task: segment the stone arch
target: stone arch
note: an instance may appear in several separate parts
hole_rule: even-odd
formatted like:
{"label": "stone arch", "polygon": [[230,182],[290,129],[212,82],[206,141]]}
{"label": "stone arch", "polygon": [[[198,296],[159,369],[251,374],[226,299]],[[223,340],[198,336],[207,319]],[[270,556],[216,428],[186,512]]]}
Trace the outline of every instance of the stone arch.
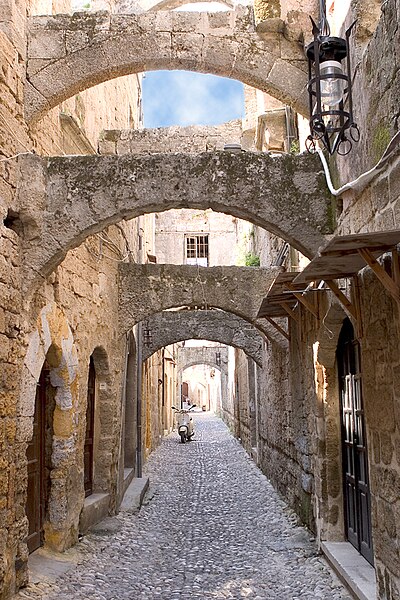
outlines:
{"label": "stone arch", "polygon": [[331,232],[330,209],[331,199],[318,156],[306,155],[272,157],[262,153],[218,151],[199,154],[163,154],[140,156],[80,156],[43,159],[32,155],[21,157],[19,167],[21,174],[18,190],[21,220],[24,225],[23,245],[26,290],[37,285],[60,264],[69,250],[77,246],[89,236],[118,221],[153,212],[162,212],[172,208],[211,209],[246,220],[268,230],[287,241],[307,257],[312,257],[326,240],[325,234]]}
{"label": "stone arch", "polygon": [[154,11],[160,11],[173,10],[187,4],[193,4],[206,2],[207,3],[217,2],[231,9],[235,8],[234,7],[234,2],[231,0],[150,0],[150,2],[140,2],[140,4],[146,6],[145,10]]}
{"label": "stone arch", "polygon": [[29,18],[27,73],[25,96],[26,119],[33,123],[61,102],[85,89],[117,77],[153,70],[170,70],[181,69],[229,77],[261,90],[292,106],[298,113],[307,114],[308,101],[306,92],[307,72],[303,48],[298,41],[288,41],[283,35],[282,23],[271,27],[267,33],[257,34],[252,8],[238,8],[234,11],[214,13],[173,12],[161,11],[123,15],[103,12],[37,17]]}
{"label": "stone arch", "polygon": [[151,316],[147,321],[147,326],[152,333],[152,341],[143,350],[143,360],[147,359],[155,352],[165,346],[189,339],[208,340],[240,348],[260,366],[262,366],[263,344],[263,338],[254,326],[240,317],[218,310],[199,311],[181,310],[179,311],[165,311]]}
{"label": "stone arch", "polygon": [[123,446],[124,458],[124,468],[132,468],[136,471],[136,464],[137,460],[136,456],[137,448],[137,360],[137,349],[135,337],[133,331],[129,331],[127,342],[127,354],[125,380],[124,433],[123,431],[124,442]]}
{"label": "stone arch", "polygon": [[72,332],[65,316],[56,304],[52,303],[45,306],[38,316],[36,329],[31,333],[22,369],[21,391],[18,409],[18,439],[23,443],[29,443],[33,434],[33,421],[35,406],[36,389],[43,366],[46,359],[50,368],[50,382],[54,390],[54,400],[51,483],[48,505],[49,518],[45,525],[45,544],[61,552],[74,544],[77,538],[79,513],[79,503],[83,499],[67,492],[76,486],[83,471],[77,468],[77,452],[76,421],[78,417],[78,384],[77,380],[78,362]]}
{"label": "stone arch", "polygon": [[[181,390],[183,372],[190,367],[198,365],[206,365],[219,371],[221,375],[220,384],[220,402],[217,403],[216,410],[219,414],[222,407],[226,405],[226,401],[228,389],[228,347],[214,346],[210,347],[204,346],[199,347],[179,347],[177,354],[178,376],[178,385]],[[217,351],[221,359],[217,362]]]}
{"label": "stone arch", "polygon": [[257,316],[261,302],[267,290],[276,276],[277,270],[252,267],[200,267],[188,265],[146,264],[121,263],[119,267],[119,319],[121,328],[125,331],[131,329],[136,323],[168,309],[181,307],[216,308],[227,313],[231,313],[263,330],[263,326]]}
{"label": "stone arch", "polygon": [[96,346],[93,350],[92,354],[96,375],[95,423],[94,440],[94,466],[93,483],[94,493],[106,493],[111,492],[111,488],[114,484],[116,480],[116,474],[111,471],[110,465],[117,465],[117,459],[114,455],[120,450],[113,445],[114,435],[114,419],[115,403],[108,357],[106,350],[101,346]]}

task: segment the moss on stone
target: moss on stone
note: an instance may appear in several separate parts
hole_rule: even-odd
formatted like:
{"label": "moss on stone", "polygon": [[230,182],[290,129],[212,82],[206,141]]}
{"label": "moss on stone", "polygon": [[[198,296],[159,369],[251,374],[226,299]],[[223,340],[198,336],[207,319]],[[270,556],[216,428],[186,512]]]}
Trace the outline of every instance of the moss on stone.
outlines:
{"label": "moss on stone", "polygon": [[257,23],[258,22],[268,19],[273,18],[279,18],[281,14],[280,0],[255,0],[254,5],[254,10]]}
{"label": "moss on stone", "polygon": [[385,122],[381,121],[376,127],[373,133],[372,144],[372,149],[373,157],[377,162],[381,157],[389,143],[391,138],[390,130],[388,126]]}

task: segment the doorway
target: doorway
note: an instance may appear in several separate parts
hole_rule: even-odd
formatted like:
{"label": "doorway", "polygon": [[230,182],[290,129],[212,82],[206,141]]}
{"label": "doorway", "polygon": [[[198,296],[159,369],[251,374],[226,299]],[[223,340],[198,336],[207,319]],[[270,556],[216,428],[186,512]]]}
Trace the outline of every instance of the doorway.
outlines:
{"label": "doorway", "polygon": [[347,540],[373,565],[373,553],[371,529],[370,490],[369,486],[367,445],[362,392],[362,379],[360,349],[359,343],[355,338],[354,330],[350,320],[346,319],[343,325],[339,339],[337,352],[339,379],[342,440],[342,448],[344,493],[345,527]]}
{"label": "doorway", "polygon": [[95,406],[96,384],[96,372],[94,364],[93,355],[90,359],[88,379],[87,399],[86,420],[86,431],[84,449],[84,482],[85,498],[93,493],[93,475],[94,453],[94,426]]}
{"label": "doorway", "polygon": [[27,491],[26,514],[29,523],[27,543],[29,554],[44,544],[44,525],[49,495],[50,483],[51,451],[53,434],[52,421],[54,409],[54,399],[51,393],[53,389],[50,383],[50,372],[49,367],[46,362],[42,369],[36,391],[33,430],[33,436],[27,448],[27,470],[28,476]]}

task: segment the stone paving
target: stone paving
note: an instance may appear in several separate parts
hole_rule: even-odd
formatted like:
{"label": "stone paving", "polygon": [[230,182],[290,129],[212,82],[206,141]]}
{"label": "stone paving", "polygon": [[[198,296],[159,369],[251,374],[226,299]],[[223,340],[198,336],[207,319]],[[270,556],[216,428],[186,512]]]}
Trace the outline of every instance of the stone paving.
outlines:
{"label": "stone paving", "polygon": [[177,600],[188,599],[313,600],[317,599],[350,600],[348,594],[317,552],[314,540],[308,531],[296,525],[296,518],[277,495],[268,481],[229,432],[221,420],[208,414],[195,414],[196,436],[192,443],[181,444],[176,433],[169,435],[149,459],[145,470],[152,483],[145,503],[138,514],[121,513],[109,520],[113,526],[101,528],[87,536],[78,545],[78,564],[51,584],[30,584],[17,598],[41,598],[51,600]]}

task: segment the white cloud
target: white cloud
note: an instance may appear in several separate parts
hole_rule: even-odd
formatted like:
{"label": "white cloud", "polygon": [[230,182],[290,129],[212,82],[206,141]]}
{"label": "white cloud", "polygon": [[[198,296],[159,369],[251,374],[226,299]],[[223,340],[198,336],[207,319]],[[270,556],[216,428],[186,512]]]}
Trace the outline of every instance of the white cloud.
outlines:
{"label": "white cloud", "polygon": [[157,127],[169,125],[183,125],[196,124],[211,125],[242,117],[244,108],[243,91],[243,85],[235,81],[210,75],[179,71],[171,71],[167,72],[153,72],[146,74],[143,85],[145,127]]}

